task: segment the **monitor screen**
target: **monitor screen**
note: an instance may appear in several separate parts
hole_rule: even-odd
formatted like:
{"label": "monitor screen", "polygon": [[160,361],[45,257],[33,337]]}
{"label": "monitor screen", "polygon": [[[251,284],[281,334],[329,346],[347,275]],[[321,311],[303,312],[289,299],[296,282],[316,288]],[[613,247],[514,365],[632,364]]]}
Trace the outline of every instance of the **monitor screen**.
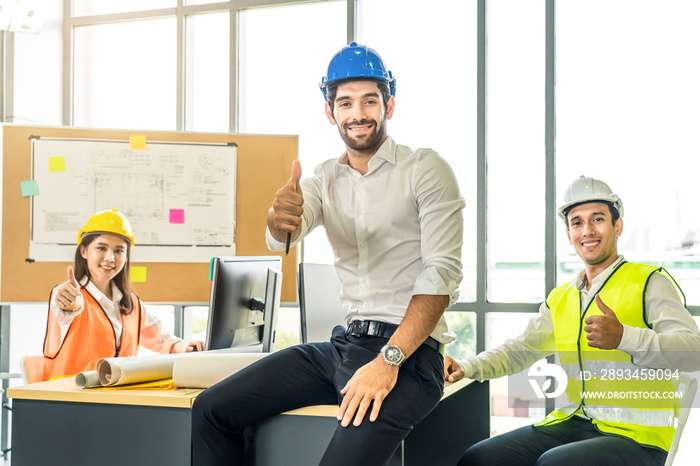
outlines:
{"label": "monitor screen", "polygon": [[272,352],[274,348],[277,315],[280,301],[282,274],[281,270],[282,258],[278,256],[258,256],[252,257],[235,256],[231,257],[214,257],[206,344],[206,350],[215,350],[233,348],[249,349],[255,351]]}

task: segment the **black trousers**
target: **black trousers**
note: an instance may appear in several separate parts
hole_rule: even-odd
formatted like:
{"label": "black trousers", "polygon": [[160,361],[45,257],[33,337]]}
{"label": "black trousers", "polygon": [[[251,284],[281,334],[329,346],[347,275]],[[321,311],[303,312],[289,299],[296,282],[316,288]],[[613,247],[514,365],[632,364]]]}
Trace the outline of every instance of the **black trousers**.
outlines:
{"label": "black trousers", "polygon": [[560,423],[542,427],[527,426],[480,442],[467,449],[457,465],[522,466],[528,465],[547,466],[574,465],[597,466],[632,466],[663,465],[667,456],[667,452],[651,447],[645,447],[627,437],[601,434],[590,421],[575,417]]}
{"label": "black trousers", "polygon": [[[274,353],[202,392],[196,399],[192,409],[192,464],[196,466],[225,465],[243,465],[245,460],[245,427],[280,413],[305,406],[323,404],[339,404],[342,399],[340,392],[356,370],[374,359],[388,340],[384,338],[346,336],[344,327],[336,327],[330,342],[299,345]],[[428,414],[438,404],[443,392],[443,359],[439,352],[423,344],[401,367],[396,385],[384,401],[377,420],[373,422],[368,421],[369,410],[360,426],[342,427],[339,423],[320,464],[328,466],[378,466],[386,463],[415,424]]]}

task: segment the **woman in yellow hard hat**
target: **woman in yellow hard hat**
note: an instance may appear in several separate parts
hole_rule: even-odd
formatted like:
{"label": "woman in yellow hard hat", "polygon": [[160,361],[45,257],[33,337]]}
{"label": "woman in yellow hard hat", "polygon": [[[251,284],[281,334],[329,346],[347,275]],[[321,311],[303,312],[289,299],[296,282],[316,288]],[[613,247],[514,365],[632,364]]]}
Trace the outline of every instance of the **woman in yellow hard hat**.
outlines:
{"label": "woman in yellow hard hat", "polygon": [[203,349],[203,342],[196,341],[187,343],[164,332],[159,319],[148,312],[135,294],[130,289],[130,251],[134,243],[134,235],[128,219],[115,209],[98,212],[78,232],[75,268],[69,266],[67,270],[67,280],[53,289],[51,294],[46,335],[44,345],[44,379],[72,375],[85,371],[95,370],[97,359],[136,355],[139,345],[160,353],[177,353]]}

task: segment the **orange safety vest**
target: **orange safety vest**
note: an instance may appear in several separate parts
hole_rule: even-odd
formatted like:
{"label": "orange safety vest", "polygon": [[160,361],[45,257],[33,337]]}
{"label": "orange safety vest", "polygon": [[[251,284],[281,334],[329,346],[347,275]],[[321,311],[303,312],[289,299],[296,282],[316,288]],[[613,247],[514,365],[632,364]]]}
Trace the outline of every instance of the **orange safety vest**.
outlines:
{"label": "orange safety vest", "polygon": [[49,351],[49,342],[60,340],[60,327],[49,306],[47,327],[44,345],[44,364],[43,381],[51,378],[74,375],[80,372],[95,370],[97,359],[136,355],[140,339],[141,317],[140,302],[137,296],[132,294],[133,309],[130,313],[121,315],[122,327],[121,345],[117,344],[114,328],[106,313],[94,297],[85,289],[81,287],[83,298],[84,310],[74,318],[63,342],[59,349],[54,352]]}

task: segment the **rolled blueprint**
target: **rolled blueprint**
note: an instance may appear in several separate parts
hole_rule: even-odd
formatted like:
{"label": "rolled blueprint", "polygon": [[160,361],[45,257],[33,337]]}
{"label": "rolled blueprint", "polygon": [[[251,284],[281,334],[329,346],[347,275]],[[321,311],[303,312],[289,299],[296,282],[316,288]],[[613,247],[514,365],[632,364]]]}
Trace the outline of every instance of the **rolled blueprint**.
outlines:
{"label": "rolled blueprint", "polygon": [[101,386],[100,380],[97,371],[87,371],[76,374],[75,381],[78,388],[85,388],[92,387]]}
{"label": "rolled blueprint", "polygon": [[187,388],[207,388],[266,356],[269,353],[239,353],[204,352],[193,354],[186,358],[178,358],[175,362],[172,373],[173,383],[176,387]]}
{"label": "rolled blueprint", "polygon": [[184,353],[180,354],[164,354],[149,356],[137,356],[117,358],[104,358],[97,361],[96,369],[101,385],[108,386],[121,385],[142,382],[159,380],[171,378],[174,364],[176,357],[184,355]]}
{"label": "rolled blueprint", "polygon": [[[219,350],[203,352],[193,352],[170,354],[161,354],[99,359],[96,364],[96,374],[98,381],[93,385],[94,379],[92,375],[85,375],[85,383],[92,384],[87,386],[94,386],[101,385],[106,387],[111,386],[147,382],[173,378],[173,369],[176,361],[193,358],[205,365],[197,373],[206,374],[208,366],[206,357],[223,354],[244,356],[236,367],[240,366],[243,362],[256,360],[264,355],[256,345],[251,347],[229,348]],[[220,369],[213,367],[214,377],[219,377]],[[76,383],[81,389],[82,377],[76,376]],[[198,380],[186,376],[186,381],[194,381]],[[188,366],[195,372],[195,365]],[[210,380],[212,376],[207,376],[206,383]],[[82,374],[91,374],[89,371]]]}

